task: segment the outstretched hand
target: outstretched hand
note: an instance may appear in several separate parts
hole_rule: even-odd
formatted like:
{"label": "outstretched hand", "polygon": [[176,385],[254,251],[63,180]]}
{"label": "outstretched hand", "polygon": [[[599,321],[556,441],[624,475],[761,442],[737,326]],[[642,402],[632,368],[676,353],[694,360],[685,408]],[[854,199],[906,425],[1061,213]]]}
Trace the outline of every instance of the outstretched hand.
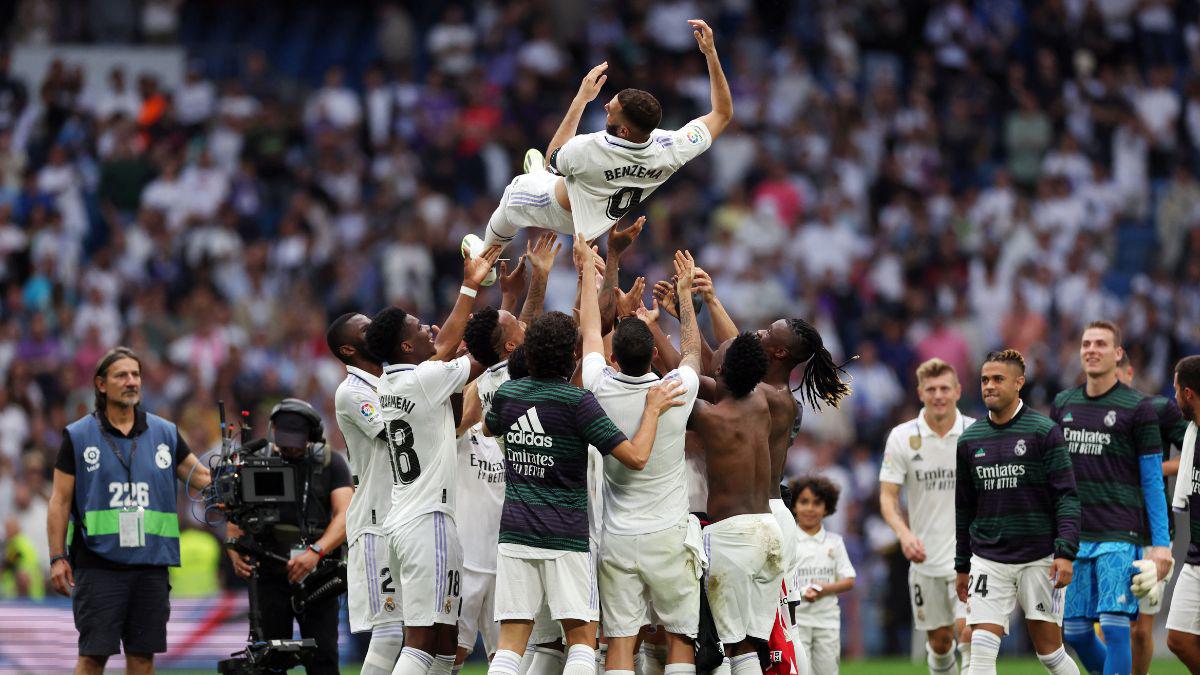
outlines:
{"label": "outstretched hand", "polygon": [[694,267],[694,278],[692,284],[692,292],[699,294],[704,302],[709,303],[715,296],[715,291],[712,280],[709,274],[700,267]]}
{"label": "outstretched hand", "polygon": [[532,272],[544,275],[548,275],[554,264],[557,255],[562,248],[562,243],[558,241],[558,234],[552,231],[544,233],[537,238],[536,242],[526,241],[526,254],[524,258],[528,260]]}
{"label": "outstretched hand", "polygon": [[641,216],[631,225],[623,229],[615,228],[609,232],[608,243],[609,251],[618,256],[622,255],[634,242],[642,230],[646,220],[645,216]]}
{"label": "outstretched hand", "polygon": [[500,256],[501,250],[500,245],[493,245],[479,256],[466,258],[464,262],[464,282],[473,283],[476,287],[480,286]]}
{"label": "outstretched hand", "polygon": [[619,287],[617,288],[616,309],[617,311],[616,316],[622,318],[634,315],[638,309],[644,307],[643,299],[643,295],[645,287],[645,277],[637,277],[634,282],[631,288],[628,292],[621,291]]}
{"label": "outstretched hand", "polygon": [[608,67],[607,60],[591,69],[583,79],[577,94],[577,98],[587,102],[593,101],[598,95],[608,76],[604,72]]}
{"label": "outstretched hand", "polygon": [[715,54],[715,48],[713,31],[704,20],[696,19],[692,19],[687,21],[691,26],[700,51],[707,56]]}
{"label": "outstretched hand", "polygon": [[655,283],[653,290],[653,295],[658,306],[672,316],[678,319],[678,307],[674,285],[672,281],[662,280]]}
{"label": "outstretched hand", "polygon": [[528,286],[528,281],[524,273],[526,257],[521,255],[518,266],[509,274],[506,261],[500,261],[499,278],[499,282],[502,295],[516,297],[518,298],[524,294]]}
{"label": "outstretched hand", "polygon": [[674,265],[677,297],[691,296],[695,275],[695,262],[690,252],[677,250],[675,254]]}

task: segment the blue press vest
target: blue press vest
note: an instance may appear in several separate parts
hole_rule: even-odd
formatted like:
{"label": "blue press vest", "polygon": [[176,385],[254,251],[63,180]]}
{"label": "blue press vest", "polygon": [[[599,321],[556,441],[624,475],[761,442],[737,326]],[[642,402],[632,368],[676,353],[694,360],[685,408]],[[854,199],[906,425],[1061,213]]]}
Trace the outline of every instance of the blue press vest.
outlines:
{"label": "blue press vest", "polygon": [[[89,550],[110,561],[121,564],[179,566],[179,527],[176,502],[176,470],[175,459],[177,432],[175,425],[155,415],[146,414],[147,429],[132,440],[104,434],[96,415],[87,415],[66,427],[74,449],[76,471],[73,515]],[[138,547],[121,547],[119,537],[119,512],[124,507],[143,507],[146,545]],[[124,462],[113,452],[112,445],[119,449]],[[127,469],[135,443],[131,467]]]}

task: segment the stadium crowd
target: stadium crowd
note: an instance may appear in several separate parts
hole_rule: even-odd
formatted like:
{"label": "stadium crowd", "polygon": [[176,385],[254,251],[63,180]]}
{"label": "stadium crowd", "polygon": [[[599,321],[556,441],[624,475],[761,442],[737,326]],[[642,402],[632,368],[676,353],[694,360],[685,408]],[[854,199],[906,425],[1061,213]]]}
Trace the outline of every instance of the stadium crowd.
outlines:
{"label": "stadium crowd", "polygon": [[[267,53],[247,49],[229,78],[195,52],[182,85],[171,92],[147,75],[114,68],[98,97],[85,97],[80,64],[56,60],[36,89],[0,64],[0,515],[10,552],[20,536],[44,568],[47,481],[64,425],[89,410],[93,364],[111,345],[128,344],[143,356],[145,406],[173,418],[198,454],[219,444],[215,400],[253,411],[257,422],[284,395],[311,400],[332,421],[332,391],[345,374],[326,349],[324,329],[335,315],[397,303],[423,316],[445,316],[461,282],[460,240],[485,223],[527,147],[545,147],[585,69],[607,58],[610,86],[650,89],[664,105],[663,128],[677,128],[708,106],[708,83],[685,19],[707,15],[719,37],[735,104],[735,123],[711,149],[645,205],[647,232],[623,265],[623,288],[636,276],[667,279],[671,250],[691,248],[739,325],[759,328],[778,316],[807,317],[840,361],[853,355],[854,394],[843,409],[809,413],[789,456],[788,473],[821,472],[840,486],[845,497],[829,528],[843,534],[862,583],[843,600],[846,619],[889,630],[845,632],[847,654],[907,650],[906,563],[878,512],[878,466],[888,428],[917,414],[914,367],[934,355],[971,374],[988,350],[1010,346],[1025,354],[1031,370],[1025,400],[1044,410],[1054,393],[1079,382],[1078,336],[1085,322],[1103,316],[1121,324],[1142,391],[1168,392],[1173,362],[1200,349],[1200,7],[1187,0],[1005,2],[699,2],[611,3],[595,13],[581,0],[410,7],[408,2],[352,11],[377,12],[377,60],[361,71],[332,66],[316,82],[296,81],[277,72]],[[9,39],[54,43],[100,38],[52,11],[72,3],[19,2]],[[205,15],[188,4],[154,2],[119,36],[172,44],[182,19]],[[547,309],[570,310],[575,272],[564,261],[550,279]],[[586,112],[580,131],[602,128],[603,112],[597,104]],[[964,377],[965,409],[979,412],[977,389]]]}

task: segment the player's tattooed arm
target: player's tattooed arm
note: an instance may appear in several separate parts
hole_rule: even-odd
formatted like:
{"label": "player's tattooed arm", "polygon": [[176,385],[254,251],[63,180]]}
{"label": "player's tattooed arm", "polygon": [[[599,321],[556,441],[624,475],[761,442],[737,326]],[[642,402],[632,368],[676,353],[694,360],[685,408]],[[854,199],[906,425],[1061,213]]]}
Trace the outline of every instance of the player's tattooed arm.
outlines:
{"label": "player's tattooed arm", "polygon": [[577,128],[586,105],[596,98],[607,78],[604,72],[608,66],[607,60],[592,69],[585,76],[561,123],[551,140],[545,153],[547,164],[557,169],[554,163],[554,153],[577,133]]}
{"label": "player's tattooed arm", "polygon": [[547,232],[538,237],[535,243],[527,242],[525,259],[528,261],[530,269],[530,287],[520,315],[519,320],[528,324],[543,312],[544,303],[549,274],[562,245],[555,232]]}
{"label": "player's tattooed arm", "polygon": [[[680,339],[681,349],[681,365],[690,366],[696,373],[701,373],[701,340],[694,305],[688,301],[679,304],[681,335]],[[676,276],[676,295],[690,294],[696,275],[696,266],[689,251],[676,251],[674,263]]]}
{"label": "player's tattooed arm", "polygon": [[731,91],[717,54],[712,29],[702,20],[694,19],[688,21],[692,28],[700,50],[705,55],[710,82],[712,111],[700,119],[709,130],[713,140],[720,135],[732,119],[734,112]]}

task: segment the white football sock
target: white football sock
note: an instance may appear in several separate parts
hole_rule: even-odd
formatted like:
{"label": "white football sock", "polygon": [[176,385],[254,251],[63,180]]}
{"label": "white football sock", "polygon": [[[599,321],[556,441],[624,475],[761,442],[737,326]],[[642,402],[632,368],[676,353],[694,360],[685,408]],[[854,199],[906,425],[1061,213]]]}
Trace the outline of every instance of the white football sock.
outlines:
{"label": "white football sock", "polygon": [[664,675],[695,675],[697,671],[695,664],[667,664],[664,669]]}
{"label": "white football sock", "polygon": [[596,657],[596,668],[598,673],[604,673],[606,668],[606,659],[608,647],[607,643],[600,643],[595,651]]}
{"label": "white football sock", "polygon": [[404,647],[392,671],[392,675],[426,675],[433,663],[433,656],[421,650],[411,647]]}
{"label": "white football sock", "polygon": [[731,658],[731,672],[735,675],[762,675],[763,673],[757,653],[749,653]]}
{"label": "white football sock", "polygon": [[960,673],[966,673],[969,671],[971,659],[971,646],[970,642],[959,642],[956,648],[959,654],[960,660]]}
{"label": "white football sock", "polygon": [[664,670],[667,653],[667,647],[664,645],[654,645],[643,643],[641,650],[642,660],[642,675],[664,675]]}
{"label": "white football sock", "polygon": [[952,649],[944,654],[938,654],[932,648],[927,641],[926,645],[927,657],[927,663],[931,675],[942,673],[952,673],[957,665],[956,652]]}
{"label": "white football sock", "polygon": [[1058,650],[1048,655],[1037,654],[1039,660],[1051,675],[1079,675],[1080,671],[1077,665],[1067,652],[1065,646],[1061,646]]}
{"label": "white football sock", "polygon": [[1000,637],[988,631],[976,629],[972,636],[972,652],[970,670],[970,675],[996,675],[996,662],[1001,642]]}
{"label": "white football sock", "polygon": [[527,675],[532,664],[535,654],[535,646],[527,644],[526,648],[521,657],[519,657],[518,675]]}
{"label": "white football sock", "polygon": [[[501,649],[497,651],[493,657],[488,669],[488,675],[517,675],[520,666],[521,658],[514,651]],[[532,650],[527,650],[527,653]]]}
{"label": "white football sock", "polygon": [[729,658],[725,657],[720,665],[712,671],[712,675],[731,675],[731,662]]}
{"label": "white football sock", "polygon": [[564,654],[557,650],[544,647],[537,647],[533,649],[534,655],[528,671],[528,675],[562,675],[564,664]]}
{"label": "white football sock", "polygon": [[428,675],[450,675],[454,665],[455,655],[437,655],[434,660],[428,671]]}
{"label": "white football sock", "polygon": [[562,675],[595,675],[596,671],[595,656],[595,651],[592,647],[582,644],[570,645],[562,673]]}
{"label": "white football sock", "polygon": [[403,646],[403,635],[372,635],[361,671],[361,675],[387,675],[392,672]]}

